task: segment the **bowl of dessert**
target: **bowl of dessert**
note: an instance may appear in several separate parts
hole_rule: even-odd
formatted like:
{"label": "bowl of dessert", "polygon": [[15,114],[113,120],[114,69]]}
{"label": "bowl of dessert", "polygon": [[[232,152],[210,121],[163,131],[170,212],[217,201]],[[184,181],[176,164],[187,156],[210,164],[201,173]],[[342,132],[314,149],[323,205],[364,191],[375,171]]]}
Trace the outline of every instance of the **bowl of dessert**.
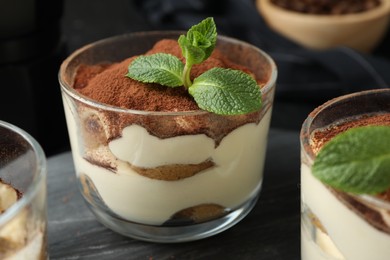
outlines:
{"label": "bowl of dessert", "polygon": [[358,51],[368,53],[374,50],[382,40],[388,29],[390,17],[390,0],[345,0],[341,1],[335,0],[318,1],[312,0],[256,0],[256,5],[259,12],[266,22],[274,31],[306,48],[321,50],[341,46],[352,48]]}

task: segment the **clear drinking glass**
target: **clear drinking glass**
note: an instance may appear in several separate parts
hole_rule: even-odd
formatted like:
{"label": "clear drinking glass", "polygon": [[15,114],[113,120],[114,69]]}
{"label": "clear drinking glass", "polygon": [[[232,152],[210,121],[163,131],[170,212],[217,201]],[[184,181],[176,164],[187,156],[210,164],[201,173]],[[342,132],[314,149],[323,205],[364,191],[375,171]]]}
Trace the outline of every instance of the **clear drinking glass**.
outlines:
{"label": "clear drinking glass", "polygon": [[301,248],[302,260],[333,259],[351,259],[355,260],[378,259],[389,259],[390,253],[390,202],[377,196],[347,194],[327,187],[314,177],[311,172],[311,167],[315,158],[315,151],[311,144],[313,133],[327,129],[331,126],[337,125],[342,130],[342,125],[346,126],[353,122],[357,126],[366,124],[368,117],[379,116],[383,119],[371,124],[380,125],[390,125],[390,89],[380,89],[359,92],[335,98],[327,102],[313,111],[304,122],[301,131]]}
{"label": "clear drinking glass", "polygon": [[[203,111],[173,112],[153,112],[124,109],[97,102],[79,94],[72,86],[76,71],[81,64],[93,64],[105,62],[118,62],[135,55],[143,54],[162,38],[177,39],[182,32],[160,32],[134,33],[105,39],[83,47],[72,54],[64,61],[59,72],[59,80],[63,95],[63,101],[71,144],[73,157],[81,191],[90,208],[99,221],[111,229],[124,235],[142,240],[158,242],[179,242],[195,240],[214,235],[230,227],[247,215],[256,203],[261,187],[263,176],[263,168],[277,72],[274,62],[267,54],[253,46],[237,40],[220,36],[217,41],[217,47],[234,61],[252,69],[258,78],[265,79],[266,83],[262,90],[263,106],[261,110],[250,115],[236,116],[222,116]],[[159,132],[160,138],[155,136],[155,132]]]}
{"label": "clear drinking glass", "polygon": [[48,259],[47,246],[47,221],[46,198],[46,177],[47,173],[46,164],[46,157],[40,145],[27,133],[21,129],[6,122],[0,121],[0,259]]}

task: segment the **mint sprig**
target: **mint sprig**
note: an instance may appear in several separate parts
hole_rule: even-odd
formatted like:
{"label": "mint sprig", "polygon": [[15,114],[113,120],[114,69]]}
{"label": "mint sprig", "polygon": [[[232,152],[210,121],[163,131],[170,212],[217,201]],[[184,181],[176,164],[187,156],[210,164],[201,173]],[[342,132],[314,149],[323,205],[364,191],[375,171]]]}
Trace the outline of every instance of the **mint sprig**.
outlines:
{"label": "mint sprig", "polygon": [[216,45],[217,37],[216,26],[213,18],[210,17],[205,19],[198,24],[191,27],[185,35],[180,35],[178,42],[185,60],[185,65],[175,56],[165,53],[160,53],[149,55],[141,55],[132,61],[128,68],[127,76],[133,79],[146,83],[156,83],[170,87],[177,87],[184,86],[193,97],[195,101],[201,109],[218,114],[227,115],[231,115],[244,114],[259,110],[262,104],[261,99],[261,91],[255,79],[248,74],[242,71],[223,68],[213,68],[203,73],[192,82],[190,74],[193,65],[202,63],[211,55]]}
{"label": "mint sprig", "polygon": [[171,87],[177,87],[183,84],[182,78],[182,74],[184,69],[184,64],[178,59],[174,56],[170,54],[162,53],[158,53],[153,55],[147,56],[141,56],[136,59],[131,63],[131,67],[129,67],[127,76],[128,76],[140,81],[150,83],[159,83],[159,84]]}
{"label": "mint sprig", "polygon": [[351,193],[360,194],[377,194],[390,188],[390,127],[386,126],[364,126],[350,129],[338,135],[325,144],[318,154],[312,167],[312,171],[314,176],[324,183],[339,190]]}

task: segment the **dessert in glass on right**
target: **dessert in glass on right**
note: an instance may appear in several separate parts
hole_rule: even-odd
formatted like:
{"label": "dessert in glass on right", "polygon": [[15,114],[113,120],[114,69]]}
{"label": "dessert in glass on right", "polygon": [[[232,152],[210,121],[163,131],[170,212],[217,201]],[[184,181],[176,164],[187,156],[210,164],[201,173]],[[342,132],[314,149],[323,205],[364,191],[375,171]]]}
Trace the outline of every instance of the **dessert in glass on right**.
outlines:
{"label": "dessert in glass on right", "polygon": [[332,99],[311,112],[303,124],[301,131],[301,250],[302,260],[350,259],[357,260],[382,260],[389,259],[390,253],[390,89],[377,89],[354,93]]}

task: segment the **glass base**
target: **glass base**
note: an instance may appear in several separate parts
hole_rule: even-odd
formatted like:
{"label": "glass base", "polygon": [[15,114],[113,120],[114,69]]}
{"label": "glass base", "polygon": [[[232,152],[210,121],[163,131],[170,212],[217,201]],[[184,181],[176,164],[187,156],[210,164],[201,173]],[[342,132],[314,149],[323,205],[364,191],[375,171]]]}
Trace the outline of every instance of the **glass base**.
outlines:
{"label": "glass base", "polygon": [[233,226],[244,218],[253,208],[258,200],[258,195],[256,197],[244,204],[242,206],[228,214],[220,218],[197,224],[178,226],[160,226],[146,225],[128,221],[121,219],[122,218],[112,216],[94,207],[89,206],[89,207],[96,217],[98,221],[110,229],[122,235],[139,240],[151,242],[164,243],[176,243],[193,241],[198,240],[212,236],[222,232]]}

